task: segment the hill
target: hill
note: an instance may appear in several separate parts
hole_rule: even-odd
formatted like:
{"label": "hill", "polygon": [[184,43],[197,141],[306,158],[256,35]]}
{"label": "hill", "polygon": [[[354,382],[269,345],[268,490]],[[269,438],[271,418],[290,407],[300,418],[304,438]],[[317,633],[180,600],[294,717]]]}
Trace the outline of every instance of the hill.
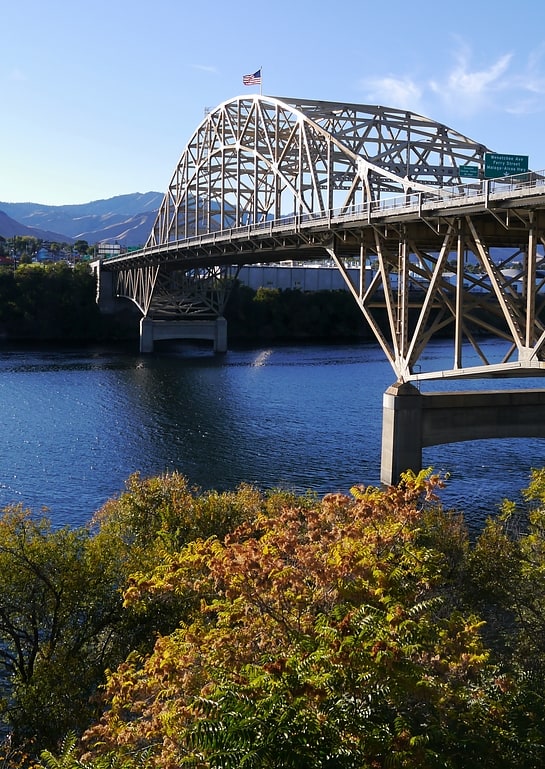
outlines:
{"label": "hill", "polygon": [[91,244],[104,241],[115,242],[128,246],[143,245],[151,231],[156,214],[164,195],[158,192],[128,194],[81,204],[54,206],[29,202],[19,203],[0,202],[0,237],[11,237],[18,235],[31,235],[42,239],[71,242],[80,239],[86,240]]}
{"label": "hill", "polygon": [[44,240],[59,242],[73,242],[72,238],[68,239],[62,234],[47,230],[43,230],[28,226],[23,225],[19,222],[7,215],[1,208],[2,204],[0,204],[0,237],[6,238],[10,238],[18,235],[22,237],[26,235]]}

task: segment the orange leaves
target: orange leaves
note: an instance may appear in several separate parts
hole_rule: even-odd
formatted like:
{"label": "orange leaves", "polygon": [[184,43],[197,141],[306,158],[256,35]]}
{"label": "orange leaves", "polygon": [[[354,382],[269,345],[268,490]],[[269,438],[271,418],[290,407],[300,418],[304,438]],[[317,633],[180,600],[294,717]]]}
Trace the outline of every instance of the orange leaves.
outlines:
{"label": "orange leaves", "polygon": [[[503,521],[489,526],[474,546],[461,519],[432,504],[440,480],[428,473],[406,474],[397,488],[354,487],[351,497],[333,493],[320,500],[277,492],[265,495],[246,487],[231,495],[197,495],[171,477],[166,489],[134,480],[136,500],[124,499],[120,519],[110,518],[108,528],[130,538],[135,516],[147,526],[147,537],[137,537],[137,549],[151,543],[124,593],[128,624],[147,618],[152,629],[162,629],[150,654],[132,655],[108,677],[104,718],[85,736],[91,761],[109,760],[108,750],[134,768],[139,752],[146,749],[146,769],[269,767],[405,767],[477,765],[543,766],[542,734],[526,716],[535,705],[534,724],[542,724],[541,678],[526,702],[520,696],[531,681],[525,669],[519,674],[520,655],[511,669],[498,664],[498,644],[491,652],[483,640],[483,622],[475,612],[479,597],[468,596],[468,569],[487,603],[497,592],[498,573],[507,584],[506,601],[524,579],[531,609],[540,608],[543,530],[541,519],[532,519],[528,534],[517,545],[505,534]],[[176,505],[186,506],[178,528]],[[513,613],[506,616],[509,632],[514,628]],[[155,506],[152,516],[144,508],[148,501]]]}
{"label": "orange leaves", "polygon": [[[133,662],[110,675],[107,692],[110,708],[101,724],[88,737],[139,743],[153,733],[166,735],[180,747],[186,719],[198,718],[198,699],[213,697],[219,686],[256,686],[255,670],[266,676],[258,686],[284,685],[300,664],[308,668],[294,691],[320,691],[320,700],[328,695],[325,684],[360,662],[392,670],[412,646],[408,639],[419,634],[417,622],[407,612],[436,578],[441,562],[420,542],[421,510],[435,483],[422,475],[405,479],[401,487],[383,490],[359,488],[352,498],[341,494],[326,495],[322,501],[283,494],[258,495],[246,488],[239,491],[250,505],[246,515],[239,515],[236,526],[223,537],[195,538],[177,551],[166,552],[152,572],[132,575],[125,593],[126,607],[157,600],[184,599],[185,613],[178,631],[157,639],[153,653],[136,667]],[[166,765],[173,757],[162,747],[161,759]],[[240,502],[232,498],[230,505],[240,510]],[[173,737],[175,723],[180,737]],[[297,655],[288,664],[289,654]]]}
{"label": "orange leaves", "polygon": [[425,551],[417,556],[415,548],[407,550],[406,545],[418,537],[419,512],[415,507],[432,485],[422,475],[406,478],[402,490],[392,488],[380,492],[374,489],[359,490],[355,499],[339,494],[326,495],[321,502],[294,504],[294,498],[262,498],[260,506],[252,496],[254,514],[221,540],[215,537],[194,540],[180,551],[164,557],[163,562],[150,574],[134,574],[125,593],[126,606],[163,595],[199,595],[206,599],[207,614],[215,613],[223,626],[228,626],[235,604],[237,616],[243,615],[245,623],[257,621],[261,632],[268,621],[273,629],[266,631],[274,639],[279,632],[288,638],[307,632],[316,614],[329,612],[340,600],[354,603],[382,601],[386,591],[410,588],[411,596],[427,585],[436,567]]}

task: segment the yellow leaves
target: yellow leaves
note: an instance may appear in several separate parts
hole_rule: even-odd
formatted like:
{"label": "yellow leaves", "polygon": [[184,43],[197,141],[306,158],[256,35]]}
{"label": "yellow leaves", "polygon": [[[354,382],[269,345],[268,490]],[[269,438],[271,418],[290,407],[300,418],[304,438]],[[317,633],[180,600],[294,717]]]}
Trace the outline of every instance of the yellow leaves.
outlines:
{"label": "yellow leaves", "polygon": [[[246,486],[233,495],[199,495],[170,478],[166,494],[159,484],[133,480],[136,500],[123,499],[122,520],[139,515],[153,538],[152,555],[131,575],[125,594],[125,606],[132,610],[141,606],[149,615],[126,612],[131,620],[159,616],[166,605],[171,625],[157,636],[152,652],[132,657],[108,675],[105,712],[101,723],[87,734],[96,755],[113,748],[134,756],[143,746],[150,747],[150,765],[170,769],[187,764],[204,768],[231,756],[233,765],[260,765],[297,765],[298,756],[311,756],[299,765],[342,762],[355,766],[384,766],[391,760],[407,767],[439,765],[441,756],[459,755],[473,739],[478,763],[490,723],[497,738],[505,727],[510,699],[519,708],[520,680],[513,680],[491,662],[492,655],[483,640],[484,621],[465,607],[478,605],[463,581],[468,568],[487,601],[503,578],[512,590],[521,580],[539,621],[539,593],[534,588],[545,575],[543,512],[539,502],[529,533],[516,542],[508,534],[515,510],[501,520],[489,523],[474,547],[460,518],[430,504],[441,481],[429,471],[406,474],[398,488],[353,487],[352,494],[300,499],[283,492],[264,495]],[[490,633],[507,628],[491,613]],[[278,759],[277,745],[286,745],[288,761]],[[509,632],[517,620],[514,612],[508,616]],[[257,755],[265,743],[273,752]],[[224,533],[210,530],[220,521]],[[211,740],[198,743],[204,733]]]}
{"label": "yellow leaves", "polygon": [[[246,488],[240,492],[246,497],[250,495],[254,517],[243,522],[221,541],[216,537],[192,540],[174,554],[166,552],[151,574],[133,574],[125,592],[125,607],[137,606],[139,602],[171,594],[180,596],[199,593],[208,596],[206,612],[210,619],[215,612],[225,622],[232,605],[242,599],[246,604],[247,616],[266,617],[289,635],[308,625],[308,618],[330,608],[337,600],[354,601],[369,600],[373,595],[381,602],[388,591],[409,589],[409,593],[426,588],[431,583],[436,565],[428,558],[426,549],[414,547],[419,534],[414,502],[399,504],[399,491],[393,488],[382,491],[370,488],[356,490],[356,500],[341,494],[326,495],[322,501],[306,499],[304,505],[282,494],[278,500],[273,495],[258,497],[257,493]],[[428,486],[429,472],[406,478],[404,496],[412,488],[417,499]]]}
{"label": "yellow leaves", "polygon": [[[451,625],[432,622],[436,604],[423,600],[437,580],[443,564],[421,535],[425,525],[422,504],[437,484],[429,471],[416,475],[407,474],[399,489],[353,488],[351,497],[339,494],[303,501],[284,495],[260,495],[246,488],[241,492],[251,505],[251,513],[223,537],[198,537],[173,552],[165,549],[161,562],[151,571],[133,575],[124,597],[127,606],[156,597],[194,597],[179,629],[157,640],[153,653],[136,668],[130,666],[109,677],[108,695],[119,718],[132,697],[125,735],[129,741],[138,739],[157,722],[174,745],[169,761],[183,742],[183,729],[192,707],[197,719],[199,697],[213,698],[222,687],[240,687],[258,697],[264,692],[288,691],[291,704],[300,696],[305,708],[328,698],[331,687],[341,682],[347,689],[346,697],[361,696],[360,688],[380,694],[394,684],[412,689],[426,676],[457,677],[476,669],[484,658],[478,639],[479,627],[474,619],[454,621]],[[106,713],[104,729],[116,730]]]}
{"label": "yellow leaves", "polygon": [[477,675],[489,661],[490,654],[484,643],[480,632],[485,624],[480,618],[471,614],[467,616],[454,612],[439,627],[437,648],[438,652],[437,661],[433,663],[435,668],[443,673],[456,678],[465,678]]}
{"label": "yellow leaves", "polygon": [[523,490],[523,497],[528,500],[539,501],[543,506],[545,503],[545,468],[533,469],[531,473],[531,480],[527,489]]}

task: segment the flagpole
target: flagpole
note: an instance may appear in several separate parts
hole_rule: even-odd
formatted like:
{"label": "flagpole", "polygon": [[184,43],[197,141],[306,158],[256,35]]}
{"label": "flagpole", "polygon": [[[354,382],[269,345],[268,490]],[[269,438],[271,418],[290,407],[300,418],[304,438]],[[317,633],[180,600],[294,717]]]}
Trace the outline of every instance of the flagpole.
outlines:
{"label": "flagpole", "polygon": [[261,75],[260,82],[260,95],[262,95],[263,91],[262,85],[263,83],[263,68],[261,64],[260,67],[260,71]]}

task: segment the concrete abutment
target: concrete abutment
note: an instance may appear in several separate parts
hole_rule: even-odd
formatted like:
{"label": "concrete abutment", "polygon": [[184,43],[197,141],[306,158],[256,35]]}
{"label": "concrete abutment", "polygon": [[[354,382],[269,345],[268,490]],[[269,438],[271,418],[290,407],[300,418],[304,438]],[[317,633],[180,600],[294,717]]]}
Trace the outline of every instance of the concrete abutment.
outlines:
{"label": "concrete abutment", "polygon": [[399,482],[401,473],[410,470],[417,472],[422,469],[422,449],[428,446],[472,440],[495,438],[545,438],[545,390],[466,391],[462,392],[422,393],[411,383],[395,383],[384,392],[381,467],[381,482],[390,485]]}

